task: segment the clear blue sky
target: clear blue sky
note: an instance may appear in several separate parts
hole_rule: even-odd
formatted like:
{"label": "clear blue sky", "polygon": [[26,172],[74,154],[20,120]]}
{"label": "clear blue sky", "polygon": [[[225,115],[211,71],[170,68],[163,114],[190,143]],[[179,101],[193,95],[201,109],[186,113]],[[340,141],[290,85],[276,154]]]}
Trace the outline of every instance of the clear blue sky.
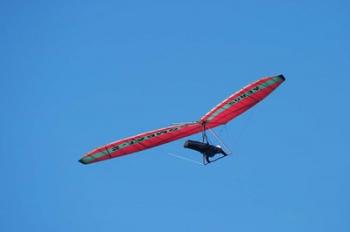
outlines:
{"label": "clear blue sky", "polygon": [[[138,1],[14,1],[3,0],[0,4],[0,99],[1,103],[0,126],[1,183],[0,200],[0,231],[65,231],[146,231],[161,232],[198,231],[245,232],[266,231],[271,232],[350,231],[350,178],[349,128],[350,6],[348,1]],[[256,79],[282,73],[287,77],[286,82],[263,102],[225,127],[217,130],[235,154],[212,165],[204,167],[169,156],[169,152],[200,159],[199,155],[182,148],[183,140],[129,156],[87,166],[77,162],[81,155],[95,147],[127,136],[179,122],[196,120],[230,94]]]}

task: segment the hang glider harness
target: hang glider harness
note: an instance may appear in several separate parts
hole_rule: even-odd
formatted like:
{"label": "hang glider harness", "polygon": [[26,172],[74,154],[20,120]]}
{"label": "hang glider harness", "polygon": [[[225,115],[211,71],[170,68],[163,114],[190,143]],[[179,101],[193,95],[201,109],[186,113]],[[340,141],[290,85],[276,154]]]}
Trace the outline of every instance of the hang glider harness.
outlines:
{"label": "hang glider harness", "polygon": [[[202,142],[193,140],[187,140],[184,144],[184,148],[192,149],[201,153],[203,157],[203,164],[206,165],[208,164],[216,161],[227,156],[228,154],[222,149],[220,145],[215,146],[210,144],[206,132],[207,131],[206,126],[206,122],[203,122],[202,125],[203,128],[202,133]],[[216,155],[220,155],[219,157],[215,158]]]}

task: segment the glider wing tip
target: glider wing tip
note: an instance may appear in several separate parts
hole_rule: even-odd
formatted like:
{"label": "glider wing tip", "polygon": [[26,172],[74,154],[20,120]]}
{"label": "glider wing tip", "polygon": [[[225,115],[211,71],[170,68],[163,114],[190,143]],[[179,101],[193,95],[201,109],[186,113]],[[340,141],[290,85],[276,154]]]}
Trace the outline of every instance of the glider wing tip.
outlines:
{"label": "glider wing tip", "polygon": [[281,81],[285,81],[286,79],[284,75],[282,74],[281,74],[277,76],[283,80]]}
{"label": "glider wing tip", "polygon": [[82,158],[77,161],[85,165],[88,164],[84,159],[85,158]]}

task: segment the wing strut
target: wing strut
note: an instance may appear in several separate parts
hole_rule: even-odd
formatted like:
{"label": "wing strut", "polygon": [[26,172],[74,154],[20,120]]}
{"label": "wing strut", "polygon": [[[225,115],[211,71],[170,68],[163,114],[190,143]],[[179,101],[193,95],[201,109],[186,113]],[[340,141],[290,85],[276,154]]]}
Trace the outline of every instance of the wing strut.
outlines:
{"label": "wing strut", "polygon": [[206,132],[206,124],[205,120],[202,124],[203,129],[202,132],[202,142],[205,143],[209,144],[208,139]]}

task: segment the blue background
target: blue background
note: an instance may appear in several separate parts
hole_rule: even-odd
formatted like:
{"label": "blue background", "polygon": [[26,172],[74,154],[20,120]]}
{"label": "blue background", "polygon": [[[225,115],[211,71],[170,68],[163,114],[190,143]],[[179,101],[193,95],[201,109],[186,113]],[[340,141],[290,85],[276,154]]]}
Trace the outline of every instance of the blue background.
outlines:
{"label": "blue background", "polygon": [[[2,0],[0,4],[0,91],[1,113],[0,152],[1,158],[0,227],[2,231],[220,231],[319,231],[350,232],[350,190],[349,123],[350,11],[349,1],[104,1],[10,1]],[[264,101],[248,112],[217,131],[233,151],[233,155],[206,167],[171,157],[169,152],[200,161],[199,154],[182,149],[183,140],[130,156],[86,166],[77,162],[82,155],[93,148],[118,139],[178,122],[196,120],[218,103],[243,86],[262,77],[280,74],[286,75],[287,81]]]}

